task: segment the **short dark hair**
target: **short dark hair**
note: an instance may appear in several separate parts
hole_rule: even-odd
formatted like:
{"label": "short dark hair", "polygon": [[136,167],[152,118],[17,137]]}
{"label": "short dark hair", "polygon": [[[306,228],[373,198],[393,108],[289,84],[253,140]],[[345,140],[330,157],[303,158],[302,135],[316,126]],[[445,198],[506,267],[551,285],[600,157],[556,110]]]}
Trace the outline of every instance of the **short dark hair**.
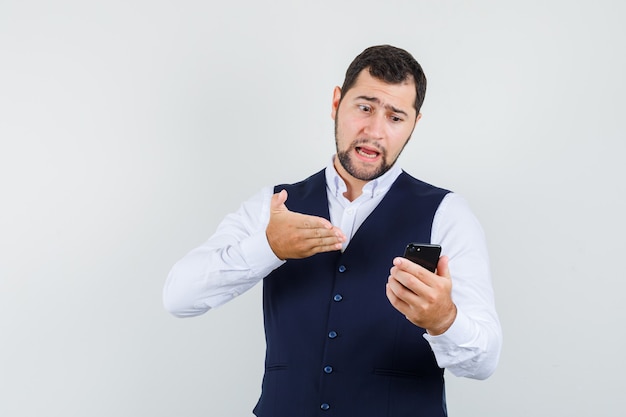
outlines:
{"label": "short dark hair", "polygon": [[349,89],[353,87],[359,74],[367,67],[371,76],[391,84],[398,84],[408,80],[411,76],[415,84],[416,92],[416,97],[414,106],[418,114],[423,103],[426,91],[426,78],[421,66],[410,53],[400,48],[388,45],[379,45],[367,48],[355,58],[347,69],[345,79],[342,88],[342,98]]}

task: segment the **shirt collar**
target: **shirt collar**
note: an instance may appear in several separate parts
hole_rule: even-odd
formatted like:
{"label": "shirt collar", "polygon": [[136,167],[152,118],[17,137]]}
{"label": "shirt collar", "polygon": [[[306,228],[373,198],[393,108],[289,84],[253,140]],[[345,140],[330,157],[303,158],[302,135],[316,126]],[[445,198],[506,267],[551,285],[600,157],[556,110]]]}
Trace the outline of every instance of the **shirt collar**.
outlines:
{"label": "shirt collar", "polygon": [[[369,198],[373,198],[382,193],[386,193],[398,177],[402,172],[402,169],[395,163],[388,171],[381,176],[365,184],[362,191],[362,196],[366,196]],[[334,154],[326,168],[325,173],[327,186],[333,195],[336,197],[342,196],[347,191],[347,187],[344,181],[337,172],[334,166],[335,155]]]}

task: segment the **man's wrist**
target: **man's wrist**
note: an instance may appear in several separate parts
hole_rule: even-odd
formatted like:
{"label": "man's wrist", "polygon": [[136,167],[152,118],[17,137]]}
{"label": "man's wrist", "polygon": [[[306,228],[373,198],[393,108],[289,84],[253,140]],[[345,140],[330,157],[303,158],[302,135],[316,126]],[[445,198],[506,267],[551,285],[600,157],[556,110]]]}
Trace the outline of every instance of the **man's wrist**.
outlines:
{"label": "man's wrist", "polygon": [[426,329],[429,335],[434,336],[438,336],[444,333],[451,327],[455,320],[457,315],[457,309],[455,304],[452,304],[452,309],[450,313],[447,317],[441,324],[436,327]]}

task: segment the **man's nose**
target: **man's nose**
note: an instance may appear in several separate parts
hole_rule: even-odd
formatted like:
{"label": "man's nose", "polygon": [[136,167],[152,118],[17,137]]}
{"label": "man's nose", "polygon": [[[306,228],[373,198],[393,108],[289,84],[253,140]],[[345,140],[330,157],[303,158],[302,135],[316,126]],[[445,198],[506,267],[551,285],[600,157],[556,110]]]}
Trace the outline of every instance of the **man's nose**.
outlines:
{"label": "man's nose", "polygon": [[378,114],[368,118],[368,122],[365,128],[365,133],[369,138],[378,140],[384,138],[384,124],[385,120],[383,115]]}

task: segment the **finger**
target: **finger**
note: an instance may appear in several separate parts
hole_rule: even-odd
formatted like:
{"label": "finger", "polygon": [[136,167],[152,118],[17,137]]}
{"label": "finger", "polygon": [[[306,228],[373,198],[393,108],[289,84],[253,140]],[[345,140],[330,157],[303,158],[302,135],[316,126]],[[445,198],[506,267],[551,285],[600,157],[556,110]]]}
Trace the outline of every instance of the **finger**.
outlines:
{"label": "finger", "polygon": [[403,303],[401,299],[397,296],[394,290],[391,282],[388,282],[386,286],[386,295],[391,304],[397,309],[400,310],[403,308]]}
{"label": "finger", "polygon": [[[390,272],[391,276],[398,284],[403,286],[405,291],[417,297],[421,297],[431,292],[430,286],[433,282],[431,277],[432,273],[426,269],[404,258],[401,258],[396,261],[394,258],[394,266],[392,267]],[[403,299],[407,300],[409,296],[396,290],[396,294]]]}
{"label": "finger", "polygon": [[406,286],[411,278],[418,278],[425,273],[428,273],[429,271],[417,264],[403,257],[397,257],[393,259],[393,266],[391,270],[391,274],[396,277]]}
{"label": "finger", "polygon": [[405,300],[410,292],[405,285],[394,276],[389,276],[387,284],[387,288],[392,292],[395,297],[400,300]]}
{"label": "finger", "polygon": [[301,221],[299,222],[297,227],[301,229],[309,229],[314,232],[318,229],[332,229],[333,226],[330,221],[322,217],[301,214]]}
{"label": "finger", "polygon": [[328,251],[341,249],[344,239],[340,233],[335,228],[331,229],[322,229],[318,228],[318,229],[307,231],[307,236],[303,238],[308,242],[308,245],[316,251]]}
{"label": "finger", "polygon": [[346,241],[347,239],[344,233],[338,228],[332,225],[330,221],[322,217],[303,215],[304,220],[299,228],[304,229],[309,229],[310,234],[307,235],[308,238],[319,238],[333,236],[337,238],[342,242]]}
{"label": "finger", "polygon": [[334,238],[328,238],[312,240],[302,240],[292,246],[292,249],[302,254],[306,257],[311,256],[318,253],[334,251],[340,250],[342,247],[342,243],[340,243],[338,239],[333,237]]}
{"label": "finger", "polygon": [[409,313],[411,303],[417,302],[415,294],[410,291],[391,276],[386,286],[386,293],[387,297],[392,305],[399,311],[405,315]]}
{"label": "finger", "polygon": [[331,250],[341,249],[342,244],[347,240],[342,231],[335,227],[330,228],[332,229],[324,229],[320,228],[314,229],[309,229],[305,238],[309,241],[311,245],[317,247],[322,247],[331,246],[334,248]]}
{"label": "finger", "polygon": [[449,269],[449,258],[446,256],[441,256],[437,265],[437,275],[450,279],[451,275]]}
{"label": "finger", "polygon": [[407,272],[415,276],[423,271],[427,270],[418,264],[411,261],[403,257],[397,257],[393,259],[393,265],[399,269]]}
{"label": "finger", "polygon": [[318,245],[313,248],[314,253],[318,253],[335,251],[343,249],[342,248],[342,243],[340,242],[336,239],[332,239],[331,241],[322,243]]}
{"label": "finger", "polygon": [[[399,271],[403,271],[415,278],[417,282],[413,282],[412,286],[408,281],[405,285],[410,288],[414,289],[415,286],[419,287],[419,284],[424,284],[429,287],[436,285],[438,278],[436,274],[421,266],[403,257],[394,258],[394,267]],[[447,260],[444,260],[441,266],[447,270]],[[405,281],[411,279],[402,275],[398,274],[399,277],[403,277]]]}
{"label": "finger", "polygon": [[284,206],[284,204],[288,198],[288,194],[286,190],[284,189],[277,193],[276,193],[272,196],[271,203],[270,207],[272,211],[280,210],[285,209],[286,211],[286,206]]}

